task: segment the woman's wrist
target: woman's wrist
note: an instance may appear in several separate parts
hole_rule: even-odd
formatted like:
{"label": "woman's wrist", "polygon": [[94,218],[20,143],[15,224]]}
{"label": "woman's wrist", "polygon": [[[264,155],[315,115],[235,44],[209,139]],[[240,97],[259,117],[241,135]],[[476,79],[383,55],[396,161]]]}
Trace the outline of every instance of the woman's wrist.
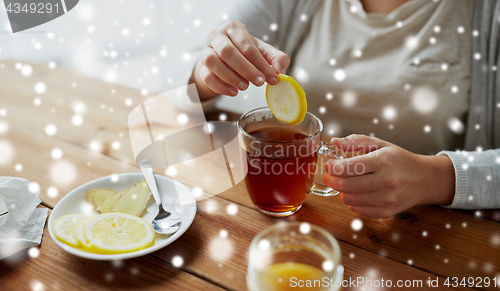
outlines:
{"label": "woman's wrist", "polygon": [[453,201],[455,194],[455,172],[453,164],[449,157],[445,155],[439,155],[435,156],[422,156],[424,173],[423,174],[424,179],[421,182],[425,191],[423,204],[429,204],[450,205]]}

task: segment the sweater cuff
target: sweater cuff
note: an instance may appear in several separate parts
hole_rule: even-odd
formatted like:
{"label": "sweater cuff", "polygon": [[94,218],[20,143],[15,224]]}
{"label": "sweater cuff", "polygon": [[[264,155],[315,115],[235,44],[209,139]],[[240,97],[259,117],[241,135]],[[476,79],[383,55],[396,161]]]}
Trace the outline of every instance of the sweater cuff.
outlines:
{"label": "sweater cuff", "polygon": [[453,201],[451,205],[441,205],[442,207],[460,209],[465,205],[468,200],[467,191],[467,170],[468,166],[465,159],[462,154],[458,152],[446,151],[441,151],[436,155],[447,155],[453,163],[455,174],[455,193]]}

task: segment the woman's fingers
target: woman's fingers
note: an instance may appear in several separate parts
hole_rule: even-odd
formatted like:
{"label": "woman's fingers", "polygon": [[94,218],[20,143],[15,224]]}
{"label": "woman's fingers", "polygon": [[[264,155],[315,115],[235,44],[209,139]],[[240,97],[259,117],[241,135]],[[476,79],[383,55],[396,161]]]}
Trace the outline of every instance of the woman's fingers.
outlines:
{"label": "woman's fingers", "polygon": [[238,94],[238,90],[234,87],[228,84],[223,81],[206,67],[207,66],[202,66],[202,67],[200,71],[200,77],[204,84],[216,93],[235,97]]}
{"label": "woman's fingers", "polygon": [[249,85],[248,81],[243,78],[236,73],[223,62],[211,47],[205,47],[202,54],[202,63],[213,73],[223,81],[228,84],[240,90],[246,90]]}
{"label": "woman's fingers", "polygon": [[350,206],[362,206],[381,207],[385,206],[389,203],[386,203],[385,199],[381,199],[379,194],[374,192],[362,193],[346,193],[342,192],[339,194],[343,203]]}
{"label": "woman's fingers", "polygon": [[340,148],[345,152],[357,151],[363,153],[368,153],[376,150],[383,147],[390,146],[391,144],[387,142],[377,138],[359,134],[353,134],[343,138],[332,138],[330,143]]}
{"label": "woman's fingers", "polygon": [[364,206],[349,206],[349,209],[354,212],[363,216],[371,218],[388,218],[396,214],[397,212],[389,208],[380,207]]}
{"label": "woman's fingers", "polygon": [[258,49],[267,62],[269,64],[272,66],[275,72],[284,74],[290,63],[290,59],[288,55],[272,46],[259,39],[253,38],[256,40]]}
{"label": "woman's fingers", "polygon": [[262,73],[264,74],[266,80],[269,84],[274,85],[278,83],[277,74],[275,71],[267,61],[256,46],[257,42],[245,29],[241,30],[228,30],[228,36],[232,42],[242,55],[251,63]]}
{"label": "woman's fingers", "polygon": [[211,42],[211,46],[217,54],[222,61],[229,67],[243,78],[257,86],[263,85],[265,81],[265,75],[256,68],[250,61],[245,58],[228,37],[227,35],[223,34],[219,34],[213,38]]}
{"label": "woman's fingers", "polygon": [[353,177],[367,174],[375,171],[379,169],[380,165],[378,161],[378,156],[381,152],[372,152],[365,155],[356,156],[351,158],[343,159],[330,159],[325,165],[326,170],[328,174],[333,176],[340,177]]}
{"label": "woman's fingers", "polygon": [[368,174],[355,177],[348,177],[346,178],[338,177],[326,174],[324,177],[324,183],[328,186],[340,192],[351,193],[364,193],[372,191],[377,189],[377,182],[375,174]]}

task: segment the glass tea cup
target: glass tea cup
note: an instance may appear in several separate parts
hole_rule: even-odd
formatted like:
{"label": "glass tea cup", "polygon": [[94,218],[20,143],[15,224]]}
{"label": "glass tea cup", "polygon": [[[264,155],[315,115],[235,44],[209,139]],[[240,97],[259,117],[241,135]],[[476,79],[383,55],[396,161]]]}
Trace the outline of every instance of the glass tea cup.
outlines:
{"label": "glass tea cup", "polygon": [[239,142],[242,149],[243,157],[246,161],[247,173],[245,180],[249,195],[257,210],[269,216],[282,217],[292,215],[300,209],[308,193],[324,196],[336,196],[339,192],[322,184],[314,183],[314,176],[317,170],[318,155],[325,155],[331,158],[342,159],[344,154],[338,147],[322,142],[321,137],[323,125],[320,119],[308,112],[302,122],[296,125],[289,125],[277,120],[272,113],[269,108],[265,107],[252,110],[242,115],[237,123]]}
{"label": "glass tea cup", "polygon": [[322,228],[304,222],[282,222],[267,228],[255,236],[250,245],[249,262],[247,274],[247,286],[250,291],[301,290],[313,290],[330,291],[339,290],[342,282],[344,269],[341,263],[341,253],[339,245],[333,236]]}

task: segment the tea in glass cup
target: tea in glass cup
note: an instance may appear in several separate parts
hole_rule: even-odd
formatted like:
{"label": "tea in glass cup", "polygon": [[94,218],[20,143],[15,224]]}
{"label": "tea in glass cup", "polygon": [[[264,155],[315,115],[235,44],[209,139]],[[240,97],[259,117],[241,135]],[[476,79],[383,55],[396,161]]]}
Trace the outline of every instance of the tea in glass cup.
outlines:
{"label": "tea in glass cup", "polygon": [[314,178],[317,168],[318,155],[322,154],[337,159],[343,158],[343,152],[338,148],[320,141],[323,128],[322,121],[310,113],[307,113],[303,121],[296,125],[288,125],[277,120],[268,108],[259,108],[243,114],[238,121],[237,125],[239,132],[239,140],[246,163],[247,171],[245,182],[251,199],[257,210],[267,215],[279,217],[291,215],[300,209],[308,193],[324,196],[333,196],[338,194],[339,192],[324,185],[314,183]]}

